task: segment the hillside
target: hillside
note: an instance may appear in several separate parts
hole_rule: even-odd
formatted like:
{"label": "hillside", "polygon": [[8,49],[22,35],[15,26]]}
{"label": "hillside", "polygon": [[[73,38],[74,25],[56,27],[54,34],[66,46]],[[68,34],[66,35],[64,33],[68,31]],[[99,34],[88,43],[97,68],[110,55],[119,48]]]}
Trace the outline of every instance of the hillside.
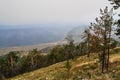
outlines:
{"label": "hillside", "polygon": [[[73,59],[75,60],[70,60],[71,67],[70,70],[69,75],[69,79],[67,80],[84,80],[82,79],[87,80],[120,80],[120,75],[119,77],[120,73],[120,47],[118,48],[114,48],[116,49],[111,50],[110,60],[110,64],[109,73],[101,74],[100,63],[98,63],[98,57],[95,53],[90,55],[92,56],[89,58],[86,57],[88,56],[84,56]],[[58,63],[57,63],[48,67],[43,68],[36,70],[35,71],[23,74],[20,75],[7,80],[66,80],[67,76],[67,68],[66,70],[65,65],[66,61]]]}

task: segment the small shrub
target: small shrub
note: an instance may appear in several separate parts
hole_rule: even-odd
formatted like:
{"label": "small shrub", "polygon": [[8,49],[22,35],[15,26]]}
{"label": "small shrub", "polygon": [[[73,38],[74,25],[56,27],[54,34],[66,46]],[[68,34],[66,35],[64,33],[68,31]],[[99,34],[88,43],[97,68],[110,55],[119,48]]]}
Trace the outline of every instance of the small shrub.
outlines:
{"label": "small shrub", "polygon": [[67,78],[67,73],[65,72],[58,72],[54,74],[54,80],[66,80]]}
{"label": "small shrub", "polygon": [[82,76],[75,76],[74,75],[73,80],[83,80]]}
{"label": "small shrub", "polygon": [[112,51],[115,53],[119,53],[120,51],[120,49],[118,48],[117,48]]}
{"label": "small shrub", "polygon": [[68,72],[69,72],[71,67],[71,65],[68,59],[65,64],[65,69],[66,67]]}
{"label": "small shrub", "polygon": [[120,71],[116,74],[115,79],[116,80],[120,80]]}

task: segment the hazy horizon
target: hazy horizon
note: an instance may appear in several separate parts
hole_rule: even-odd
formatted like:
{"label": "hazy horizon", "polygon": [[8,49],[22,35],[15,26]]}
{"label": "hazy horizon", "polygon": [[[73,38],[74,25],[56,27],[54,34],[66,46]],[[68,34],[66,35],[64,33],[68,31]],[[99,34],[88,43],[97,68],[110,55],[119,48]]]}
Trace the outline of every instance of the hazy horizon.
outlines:
{"label": "hazy horizon", "polygon": [[109,0],[91,0],[93,1],[85,0],[0,0],[0,24],[15,25],[33,24],[67,24],[79,24],[92,22],[95,18],[99,16],[99,9],[102,8],[102,9],[106,7],[107,6],[111,7],[108,1]]}
{"label": "hazy horizon", "polygon": [[[68,33],[70,31],[75,27],[76,27],[78,26],[70,25],[72,26],[68,25],[35,25],[37,26],[33,25],[26,25],[22,26],[18,25],[19,26],[3,26],[1,27],[0,25],[0,48],[12,47],[21,46],[34,45],[44,43],[49,43],[63,40],[64,38]],[[80,26],[80,31],[86,26],[84,25],[85,26]]]}

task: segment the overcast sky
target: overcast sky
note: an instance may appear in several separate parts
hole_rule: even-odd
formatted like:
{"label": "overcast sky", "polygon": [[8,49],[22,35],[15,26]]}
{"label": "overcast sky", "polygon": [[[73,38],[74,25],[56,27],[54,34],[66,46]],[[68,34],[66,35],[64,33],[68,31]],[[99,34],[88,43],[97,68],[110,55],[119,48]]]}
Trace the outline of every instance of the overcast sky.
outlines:
{"label": "overcast sky", "polygon": [[108,0],[0,0],[0,24],[31,24],[48,23],[86,23],[90,22],[95,19],[94,18],[99,16],[99,9],[102,8],[102,9],[106,7],[104,6],[110,6]]}

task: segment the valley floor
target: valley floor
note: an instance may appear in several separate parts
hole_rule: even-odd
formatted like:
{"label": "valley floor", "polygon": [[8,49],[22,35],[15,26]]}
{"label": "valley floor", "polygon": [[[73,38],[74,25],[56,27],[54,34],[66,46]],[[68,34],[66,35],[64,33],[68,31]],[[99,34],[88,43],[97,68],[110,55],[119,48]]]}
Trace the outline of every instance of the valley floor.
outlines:
{"label": "valley floor", "polygon": [[50,42],[52,43],[46,43],[35,45],[25,46],[15,47],[1,48],[0,49],[0,56],[7,54],[11,51],[27,51],[37,48],[39,50],[43,49],[47,47],[51,47],[57,45],[59,43],[57,42],[52,42],[54,43]]}

